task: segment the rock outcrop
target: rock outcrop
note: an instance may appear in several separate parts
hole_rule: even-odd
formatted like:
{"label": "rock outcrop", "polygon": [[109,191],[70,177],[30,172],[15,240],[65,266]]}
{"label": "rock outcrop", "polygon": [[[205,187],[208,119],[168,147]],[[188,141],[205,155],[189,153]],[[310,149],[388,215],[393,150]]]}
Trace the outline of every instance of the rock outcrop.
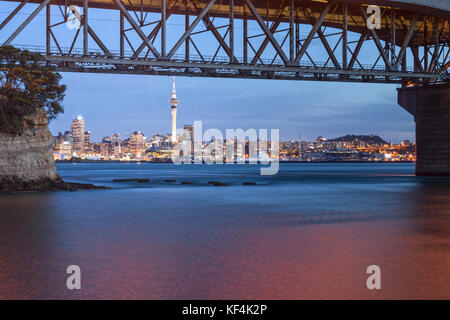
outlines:
{"label": "rock outcrop", "polygon": [[48,128],[48,123],[45,111],[42,109],[33,116],[34,127],[25,128],[23,132],[19,135],[0,132],[0,191],[4,192],[13,191],[40,190],[52,189],[63,182],[57,174],[52,153],[51,140],[52,136]]}

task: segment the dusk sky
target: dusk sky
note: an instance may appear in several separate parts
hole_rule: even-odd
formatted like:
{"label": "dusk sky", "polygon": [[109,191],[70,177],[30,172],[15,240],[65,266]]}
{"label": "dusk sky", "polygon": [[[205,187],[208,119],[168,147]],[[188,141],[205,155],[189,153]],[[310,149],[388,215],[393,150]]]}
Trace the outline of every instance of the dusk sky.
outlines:
{"label": "dusk sky", "polygon": [[[414,122],[412,116],[396,104],[396,85],[265,80],[253,80],[177,77],[177,94],[180,101],[177,119],[179,128],[186,124],[191,124],[196,120],[202,120],[204,129],[217,128],[225,132],[225,128],[279,128],[281,139],[296,139],[299,133],[304,140],[314,139],[320,135],[330,138],[350,133],[359,134],[377,134],[389,141],[399,142],[404,139],[414,139]],[[86,130],[90,130],[93,139],[97,140],[116,131],[124,137],[135,130],[142,131],[148,136],[158,133],[170,133],[170,107],[169,103],[172,79],[166,76],[155,76],[64,73],[63,82],[69,86],[64,104],[65,113],[51,123],[50,127],[53,133],[70,129],[71,120],[81,113],[86,120]]]}
{"label": "dusk sky", "polygon": [[[217,128],[221,130],[243,128],[279,128],[281,140],[296,139],[300,133],[303,139],[311,140],[320,135],[331,138],[347,134],[376,134],[388,141],[399,142],[404,139],[414,140],[414,118],[397,104],[396,85],[318,82],[300,82],[273,80],[254,80],[177,77],[177,93],[180,101],[177,120],[178,128],[202,119],[204,129]],[[70,129],[71,119],[81,114],[86,120],[86,130],[90,131],[94,142],[114,132],[120,133],[123,139],[133,131],[141,131],[148,136],[158,133],[168,133],[170,129],[170,105],[171,78],[166,76],[144,76],[130,75],[63,73],[63,81],[68,87],[64,103],[65,113],[51,123],[50,127],[53,134]],[[89,17],[91,26],[111,50],[118,50],[118,12],[114,10],[90,10]],[[45,12],[41,12],[12,43],[18,45],[45,45]],[[184,17],[171,16],[168,22],[168,47],[172,47],[184,26]],[[70,46],[75,30],[70,30],[64,23],[52,30],[63,48]],[[200,39],[196,38],[197,45],[204,54],[216,51],[216,44],[210,33],[202,33]],[[0,31],[9,35],[37,5],[26,5],[19,15]],[[319,40],[313,40],[308,51],[318,62],[328,58]],[[363,59],[375,61],[377,57],[376,50],[368,48],[360,53]],[[56,23],[62,19],[58,8],[52,7],[51,15],[52,23]],[[236,56],[241,56],[243,41],[236,39]],[[249,33],[260,33],[259,27],[249,22]],[[309,34],[310,27],[301,25],[301,38]],[[0,13],[0,19],[4,19],[9,12],[6,7]],[[75,47],[80,49],[83,37],[79,37]],[[151,21],[159,19],[158,14],[149,14]],[[349,43],[359,36],[349,33]],[[98,48],[90,38],[89,45],[92,49]],[[227,22],[216,19],[215,24],[220,25]],[[280,43],[284,35],[280,32],[277,36]],[[242,26],[236,23],[237,35]],[[254,47],[260,41],[256,37]],[[333,36],[328,39],[333,44]],[[131,32],[128,37],[133,40]],[[271,54],[269,47],[267,57]]]}

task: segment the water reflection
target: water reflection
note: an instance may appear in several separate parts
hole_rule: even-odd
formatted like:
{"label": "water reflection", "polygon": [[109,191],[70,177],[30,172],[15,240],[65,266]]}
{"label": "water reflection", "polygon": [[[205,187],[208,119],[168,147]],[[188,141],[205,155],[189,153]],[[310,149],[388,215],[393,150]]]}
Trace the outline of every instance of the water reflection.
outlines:
{"label": "water reflection", "polygon": [[[67,180],[114,185],[114,190],[83,191],[72,193],[29,193],[0,197],[0,298],[62,298],[241,299],[402,298],[449,298],[448,273],[450,265],[450,180],[412,177],[413,166],[371,165],[282,165],[280,174],[274,177],[260,177],[257,167],[222,166],[218,167],[150,165],[61,165],[58,170]],[[369,291],[365,286],[367,265],[378,264],[382,270],[382,291]],[[74,292],[66,289],[66,266],[76,264],[82,268],[82,290]],[[150,178],[150,184],[113,184],[112,179],[123,177]],[[166,184],[164,179],[191,180],[195,185]],[[211,179],[229,183],[228,187],[214,187],[207,184]],[[242,186],[242,181],[255,181],[258,186]]]}

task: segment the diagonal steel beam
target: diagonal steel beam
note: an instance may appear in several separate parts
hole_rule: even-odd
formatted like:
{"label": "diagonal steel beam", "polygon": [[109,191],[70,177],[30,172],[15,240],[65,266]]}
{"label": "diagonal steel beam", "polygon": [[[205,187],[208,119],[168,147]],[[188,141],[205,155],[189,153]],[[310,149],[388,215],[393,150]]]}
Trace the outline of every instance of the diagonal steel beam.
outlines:
{"label": "diagonal steel beam", "polygon": [[[147,37],[147,40],[150,41],[157,35],[162,26],[162,22],[160,20],[157,25],[155,27]],[[133,55],[132,58],[133,59],[137,58],[138,56],[146,46],[146,44],[147,43],[143,42],[142,43],[137,49]],[[175,6],[176,2],[177,1],[174,1],[168,5],[167,8],[168,8],[166,14],[166,22],[168,20],[171,14],[171,9]]]}
{"label": "diagonal steel beam", "polygon": [[131,16],[123,5],[120,0],[113,0],[119,9],[120,10],[136,32],[145,44],[152,52],[157,59],[161,58],[161,56],[157,49],[154,47],[152,43],[150,43],[146,36]]}
{"label": "diagonal steel beam", "polygon": [[[329,58],[327,62],[331,59],[335,67],[338,69],[341,67],[334,53],[335,50],[332,50],[327,40],[320,27],[319,28],[317,31],[317,33],[328,54],[329,56]],[[313,28],[315,23],[312,16],[310,16],[311,22],[311,23],[313,26]]]}
{"label": "diagonal steel beam", "polygon": [[289,65],[291,63],[290,62],[286,55],[274,37],[273,33],[271,32],[258,12],[252,1],[253,0],[246,0],[248,6],[250,10],[254,16],[259,25],[269,39],[270,42],[279,55],[283,61],[285,65]]}
{"label": "diagonal steel beam", "polygon": [[348,69],[352,69],[354,65],[354,64],[357,60],[357,58],[364,42],[366,37],[366,33],[362,33],[359,39],[356,47],[348,66]]}
{"label": "diagonal steel beam", "polygon": [[89,34],[97,44],[108,57],[112,57],[112,55],[110,52],[101,40],[92,29],[88,24],[88,28],[87,29]]}
{"label": "diagonal steel beam", "polygon": [[296,57],[295,62],[298,64],[305,53],[314,36],[317,32],[321,26],[326,16],[330,9],[331,9],[332,3],[328,3],[321,15],[314,25],[303,45],[300,50]]}
{"label": "diagonal steel beam", "polygon": [[49,32],[55,43],[60,53],[60,54],[64,54],[55,36],[51,30],[50,28]]}
{"label": "diagonal steel beam", "polygon": [[[161,22],[159,22],[147,37],[147,40],[150,41],[155,38],[161,28]],[[146,46],[146,44],[145,42],[141,42],[143,43],[137,48],[132,57],[132,59],[134,59],[138,57],[138,56]],[[166,17],[166,19],[168,18],[170,14],[168,13]]]}
{"label": "diagonal steel beam", "polygon": [[399,65],[406,53],[406,51],[416,27],[418,20],[418,15],[417,12],[414,16],[409,29],[406,36],[405,37],[401,50],[395,64],[396,67],[400,66]]}
{"label": "diagonal steel beam", "polygon": [[51,0],[44,0],[33,12],[14,32],[13,33],[3,44],[3,46],[9,45],[25,27],[31,22],[34,18],[50,1]]}
{"label": "diagonal steel beam", "polygon": [[320,40],[321,40],[327,52],[335,67],[339,69],[340,67],[340,65],[337,59],[334,54],[334,52],[331,48],[326,38],[323,33],[320,29],[317,32],[319,36]]}
{"label": "diagonal steel beam", "polygon": [[[270,30],[274,34],[277,30],[282,21],[283,16],[282,15],[283,11],[284,1],[283,1],[280,6],[280,7],[277,11],[275,20],[272,24]],[[263,41],[256,53],[251,62],[251,64],[256,64],[260,58],[268,44],[269,44],[269,38],[266,36]]]}
{"label": "diagonal steel beam", "polygon": [[[371,34],[376,46],[379,51],[382,58],[385,64],[387,69],[390,70],[391,68],[391,66],[389,60],[383,47],[381,44],[380,40],[376,31],[374,30],[376,29],[370,29]],[[368,18],[366,10],[365,11],[362,5],[360,5],[360,9],[364,18],[364,21],[368,21]]]}
{"label": "diagonal steel beam", "polygon": [[[231,50],[220,34],[217,29],[214,25],[210,20],[208,16],[208,14],[207,14],[202,18],[203,22],[207,29],[211,31],[217,40],[228,56],[232,56],[232,54]],[[192,0],[191,2],[198,13],[200,13],[199,4],[197,0]],[[237,61],[237,57],[234,57],[234,60]]]}
{"label": "diagonal steel beam", "polygon": [[196,18],[193,22],[178,41],[166,57],[170,59],[176,52],[189,36],[198,24],[201,20],[202,21],[205,16],[209,11],[216,1],[217,0],[211,0],[208,4],[203,10]]}
{"label": "diagonal steel beam", "polygon": [[[252,59],[251,64],[256,64],[257,62],[260,58],[265,49],[269,43],[270,41],[268,37],[266,36],[259,48],[255,54],[255,57]],[[282,19],[282,15],[280,14],[276,19],[269,30],[273,33],[275,33],[277,29],[281,23]]]}
{"label": "diagonal steel beam", "polygon": [[[82,28],[78,28],[76,33],[73,39],[72,43],[68,52],[69,56],[72,52],[77,39],[81,29]],[[50,32],[51,34],[51,29]]]}
{"label": "diagonal steel beam", "polygon": [[5,19],[0,25],[0,30],[18,13],[28,1],[29,0],[23,0],[13,11],[9,16],[5,18]]}
{"label": "diagonal steel beam", "polygon": [[[89,25],[87,21],[88,17],[86,12],[85,11],[82,17],[76,10],[72,10],[72,12],[75,16],[75,17],[85,29],[87,34],[90,35],[97,44],[101,49],[108,57],[112,57],[112,54],[110,52],[101,40]],[[87,35],[83,41],[84,42],[83,46],[85,50],[83,54],[88,55],[87,45]],[[70,53],[72,50],[77,37],[80,31],[80,29],[78,29],[73,42],[70,49]],[[87,0],[86,3],[87,5]]]}
{"label": "diagonal steel beam", "polygon": [[414,60],[415,64],[415,68],[416,66],[418,70],[423,73],[424,72],[425,72],[423,67],[422,65],[422,61],[419,59],[418,54],[418,47],[412,47],[410,48],[413,55]]}
{"label": "diagonal steel beam", "polygon": [[434,72],[434,70],[439,59],[443,51],[439,52],[440,42],[440,41],[445,24],[443,24],[441,29],[439,32],[439,21],[435,21],[434,24],[434,34],[435,38],[434,51],[432,57],[432,59],[430,63],[429,72]]}

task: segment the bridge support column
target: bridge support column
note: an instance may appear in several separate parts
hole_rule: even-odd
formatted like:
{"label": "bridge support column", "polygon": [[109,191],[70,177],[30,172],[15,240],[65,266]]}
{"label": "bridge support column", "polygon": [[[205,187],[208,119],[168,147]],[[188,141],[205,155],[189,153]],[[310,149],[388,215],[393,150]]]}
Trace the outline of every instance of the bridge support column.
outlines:
{"label": "bridge support column", "polygon": [[416,125],[416,175],[425,176],[450,176],[450,84],[442,84],[425,87],[415,88],[417,87],[398,89],[398,103],[414,116]]}

